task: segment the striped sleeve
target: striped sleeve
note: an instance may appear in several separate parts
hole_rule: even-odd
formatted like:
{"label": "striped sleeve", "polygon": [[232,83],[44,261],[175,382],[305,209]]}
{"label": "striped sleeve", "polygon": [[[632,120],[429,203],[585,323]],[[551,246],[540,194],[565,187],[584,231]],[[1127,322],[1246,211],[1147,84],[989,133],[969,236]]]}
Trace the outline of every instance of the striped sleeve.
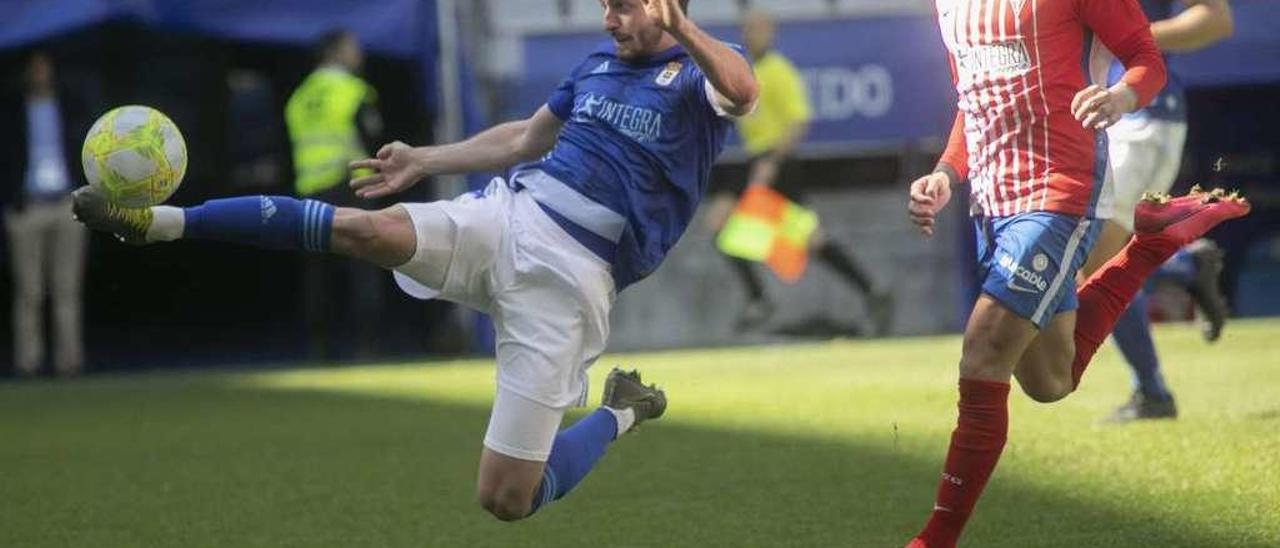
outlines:
{"label": "striped sleeve", "polygon": [[1167,72],[1163,58],[1150,31],[1150,24],[1137,0],[1076,0],[1078,12],[1082,20],[1120,61],[1126,70],[1121,80],[1137,93],[1139,107],[1146,106],[1163,88],[1167,79]]}
{"label": "striped sleeve", "polygon": [[[952,170],[956,175],[958,179],[952,183],[959,184],[968,179],[968,157],[967,142],[964,130],[964,113],[958,110],[944,152],[939,161],[940,166],[944,165]],[[949,52],[947,56],[953,85],[958,82],[958,74],[953,56]]]}
{"label": "striped sleeve", "polygon": [[963,112],[957,112],[953,126],[949,136],[946,148],[939,161],[939,166],[945,166],[951,169],[958,178],[952,183],[959,184],[968,179],[968,154],[966,137],[964,131],[964,116]]}

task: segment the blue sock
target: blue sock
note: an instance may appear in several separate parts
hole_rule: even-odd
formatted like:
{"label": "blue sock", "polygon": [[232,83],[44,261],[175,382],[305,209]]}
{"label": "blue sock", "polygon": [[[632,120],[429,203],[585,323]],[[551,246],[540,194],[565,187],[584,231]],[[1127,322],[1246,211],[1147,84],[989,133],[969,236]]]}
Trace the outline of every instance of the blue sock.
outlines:
{"label": "blue sock", "polygon": [[199,206],[184,209],[183,238],[212,240],[272,249],[324,252],[328,250],[335,207],[313,200],[301,200],[280,196],[247,196],[209,201]]}
{"label": "blue sock", "polygon": [[1145,291],[1140,291],[1135,297],[1129,307],[1118,320],[1114,328],[1113,333],[1116,343],[1132,371],[1135,388],[1151,399],[1167,400],[1170,396],[1161,373],[1159,362],[1151,335],[1151,330],[1148,317]]}
{"label": "blue sock", "polygon": [[570,427],[558,433],[544,470],[542,481],[534,497],[531,514],[552,501],[560,499],[572,490],[591,470],[617,435],[617,419],[609,409],[599,408]]}
{"label": "blue sock", "polygon": [[1175,280],[1180,286],[1189,287],[1193,282],[1197,273],[1197,266],[1193,256],[1185,247],[1180,249],[1156,271],[1152,278],[1158,277]]}

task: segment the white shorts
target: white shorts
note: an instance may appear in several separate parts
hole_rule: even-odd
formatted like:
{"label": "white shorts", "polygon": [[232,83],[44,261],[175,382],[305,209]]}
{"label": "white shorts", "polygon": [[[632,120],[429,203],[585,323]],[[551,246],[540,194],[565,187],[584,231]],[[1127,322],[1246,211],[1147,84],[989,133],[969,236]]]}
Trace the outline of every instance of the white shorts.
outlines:
{"label": "white shorts", "polygon": [[1108,131],[1110,160],[1112,172],[1115,202],[1113,220],[1131,232],[1133,228],[1133,214],[1138,201],[1144,192],[1166,192],[1172,187],[1180,168],[1187,131],[1186,123],[1140,117],[1123,119]]}
{"label": "white shorts", "polygon": [[[395,269],[397,281],[403,290],[419,298],[439,297],[490,314],[496,330],[497,383],[499,396],[507,391],[562,414],[564,408],[585,404],[588,386],[587,370],[604,350],[609,331],[609,314],[615,299],[615,285],[607,263],[570,236],[546,214],[528,192],[512,190],[503,179],[494,179],[482,194],[469,194],[451,201],[402,204],[414,222],[418,248],[409,262]],[[496,404],[485,444],[497,451],[526,452],[509,456],[523,458],[549,451],[556,429],[540,435],[544,442],[537,448],[522,447],[528,442],[505,438],[506,433],[539,430],[541,422],[523,413],[500,414]]]}
{"label": "white shorts", "polygon": [[485,447],[500,454],[523,460],[542,462],[547,461],[566,409],[550,407],[499,387],[496,393],[484,442]]}

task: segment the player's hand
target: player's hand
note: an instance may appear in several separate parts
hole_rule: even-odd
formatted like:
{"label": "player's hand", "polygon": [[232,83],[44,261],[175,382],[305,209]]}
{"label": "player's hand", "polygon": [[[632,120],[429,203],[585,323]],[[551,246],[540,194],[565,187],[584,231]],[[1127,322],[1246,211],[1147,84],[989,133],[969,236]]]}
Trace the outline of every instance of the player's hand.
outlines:
{"label": "player's hand", "polygon": [[1087,129],[1103,130],[1115,124],[1126,114],[1136,109],[1137,97],[1135,92],[1127,85],[1122,82],[1108,89],[1098,85],[1091,85],[1080,92],[1074,97],[1071,107],[1073,116]]}
{"label": "player's hand", "polygon": [[911,220],[925,236],[930,237],[934,234],[934,229],[936,222],[936,216],[945,206],[951,198],[951,183],[950,178],[946,173],[936,172],[920,178],[913,182],[910,188],[910,200],[908,206],[908,212]]}
{"label": "player's hand", "polygon": [[358,197],[368,199],[377,198],[400,192],[413,186],[427,174],[415,156],[413,148],[402,142],[396,141],[382,147],[375,157],[349,163],[352,170],[361,169],[372,169],[374,174],[352,180],[350,184]]}
{"label": "player's hand", "polygon": [[685,15],[679,5],[679,0],[642,0],[643,7],[648,17],[656,22],[664,31],[671,32],[681,26],[685,19]]}

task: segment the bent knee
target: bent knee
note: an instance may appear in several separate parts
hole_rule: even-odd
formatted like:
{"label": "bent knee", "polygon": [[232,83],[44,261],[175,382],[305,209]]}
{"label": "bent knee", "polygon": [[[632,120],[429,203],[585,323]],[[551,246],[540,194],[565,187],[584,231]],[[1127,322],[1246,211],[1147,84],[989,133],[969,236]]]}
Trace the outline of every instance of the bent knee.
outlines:
{"label": "bent knee", "polygon": [[1010,369],[1009,363],[1015,349],[1006,340],[996,337],[972,336],[966,336],[964,341],[960,369],[962,376],[981,378],[996,378],[1008,374]]}
{"label": "bent knee", "polygon": [[492,492],[480,493],[477,498],[480,506],[500,521],[509,522],[522,520],[530,514],[532,504],[531,500],[512,489],[499,489]]}
{"label": "bent knee", "polygon": [[383,210],[371,211],[345,208],[339,209],[334,218],[332,250],[339,253],[368,261],[387,268],[398,266],[408,262],[416,251],[416,235],[411,218],[403,207],[395,206]]}
{"label": "bent knee", "polygon": [[1071,381],[1068,378],[1066,381],[1044,382],[1022,385],[1022,389],[1025,394],[1033,400],[1039,403],[1053,403],[1062,400],[1074,391]]}

